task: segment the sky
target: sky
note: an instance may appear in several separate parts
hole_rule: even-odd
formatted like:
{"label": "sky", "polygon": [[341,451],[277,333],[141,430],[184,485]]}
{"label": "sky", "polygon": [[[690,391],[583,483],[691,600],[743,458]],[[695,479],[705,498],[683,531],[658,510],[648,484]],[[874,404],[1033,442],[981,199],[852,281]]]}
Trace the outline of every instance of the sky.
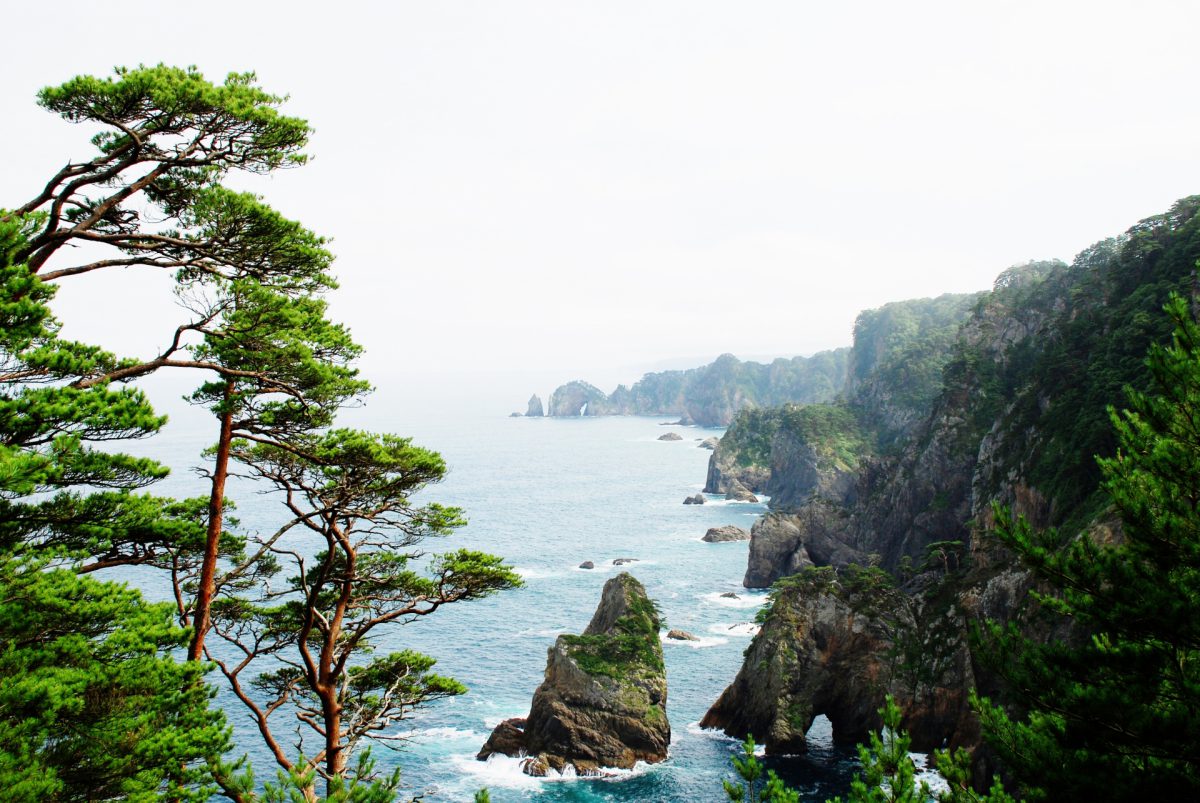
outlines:
{"label": "sky", "polygon": [[[38,108],[36,91],[82,73],[105,75],[116,65],[195,64],[212,80],[232,71],[255,70],[264,89],[291,96],[284,109],[312,123],[311,164],[264,179],[236,181],[332,241],[340,287],[331,308],[366,348],[364,370],[386,400],[441,393],[521,409],[529,395],[579,377],[610,390],[648,370],[704,364],[725,351],[747,359],[798,355],[849,344],[856,313],[895,300],[985,289],[1003,268],[1032,259],[1065,259],[1200,190],[1200,107],[1196,101],[1200,4],[1188,2],[646,2],[299,2],[68,2],[5,8],[5,47],[0,50],[0,207],[23,204],[66,160],[87,158],[90,133]],[[166,277],[127,272],[66,280],[57,307],[68,333],[143,356],[162,344],[177,317]]]}

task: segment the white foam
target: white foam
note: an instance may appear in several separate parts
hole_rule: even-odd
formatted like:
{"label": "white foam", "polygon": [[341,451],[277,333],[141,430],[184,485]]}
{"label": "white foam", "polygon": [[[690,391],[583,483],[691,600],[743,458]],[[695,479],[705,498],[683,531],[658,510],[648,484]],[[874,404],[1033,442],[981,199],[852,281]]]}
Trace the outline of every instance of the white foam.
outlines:
{"label": "white foam", "polygon": [[596,781],[622,781],[642,774],[653,768],[644,762],[637,762],[632,769],[604,768],[601,775],[593,776],[579,776],[573,766],[568,766],[560,773],[550,769],[545,777],[535,777],[527,775],[521,769],[524,759],[494,753],[485,761],[479,761],[471,754],[457,754],[449,757],[461,776],[473,776],[469,783],[474,789],[481,786],[528,790],[537,790],[544,784],[581,780]]}
{"label": "white foam", "polygon": [[941,774],[934,768],[929,766],[929,758],[928,754],[910,752],[909,756],[916,768],[915,781],[919,784],[924,781],[935,794],[949,791],[949,784]]}
{"label": "white foam", "polygon": [[664,645],[686,646],[694,649],[698,649],[718,646],[728,643],[728,639],[721,637],[698,637],[694,640],[689,640],[673,639],[667,638],[665,634],[660,634],[660,639]]}
{"label": "white foam", "polygon": [[567,628],[543,628],[539,629],[529,628],[517,632],[518,637],[541,638],[556,637],[559,635],[567,632]]}
{"label": "white foam", "polygon": [[723,596],[723,592],[712,592],[699,595],[697,596],[706,603],[728,608],[745,609],[758,608],[767,602],[767,594],[763,592],[744,592],[737,592],[737,598]]}
{"label": "white foam", "polygon": [[730,636],[741,636],[752,637],[758,633],[760,626],[753,622],[740,622],[731,624],[725,623],[720,623],[712,625],[708,628],[708,632],[714,634]]}
{"label": "white foam", "polygon": [[419,740],[425,739],[460,740],[476,742],[486,738],[485,735],[471,729],[448,727],[432,727],[423,729],[416,729],[400,732],[396,734],[399,738]]}

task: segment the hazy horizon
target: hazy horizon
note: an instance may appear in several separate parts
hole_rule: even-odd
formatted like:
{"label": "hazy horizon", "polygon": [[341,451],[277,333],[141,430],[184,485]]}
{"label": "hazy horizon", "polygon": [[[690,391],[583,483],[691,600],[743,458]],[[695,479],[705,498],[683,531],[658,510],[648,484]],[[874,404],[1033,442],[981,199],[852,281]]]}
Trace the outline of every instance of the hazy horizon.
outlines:
{"label": "hazy horizon", "polygon": [[[311,164],[264,179],[233,179],[332,241],[340,287],[331,308],[366,348],[363,370],[386,398],[419,397],[419,383],[445,378],[444,392],[521,410],[529,395],[581,377],[607,391],[650,370],[702,364],[727,351],[741,358],[804,355],[849,344],[854,315],[887,302],[986,289],[1004,268],[1033,259],[1064,259],[1200,190],[1200,156],[1192,145],[1200,114],[1191,101],[1200,8],[1186,3],[861,4],[809,7],[805,4],[466,2],[346,5],[212,3],[186,10],[140,1],[109,7],[75,2],[9,9],[0,151],[6,155],[1,207],[22,204],[68,159],[86,157],[90,133],[36,107],[36,90],[82,73],[109,75],[115,64],[195,64],[214,82],[232,70],[256,70],[265,90],[291,95],[283,110],[312,122]],[[147,355],[162,345],[176,317],[167,276],[103,271],[66,281],[56,305],[68,336],[97,341],[121,353]]]}

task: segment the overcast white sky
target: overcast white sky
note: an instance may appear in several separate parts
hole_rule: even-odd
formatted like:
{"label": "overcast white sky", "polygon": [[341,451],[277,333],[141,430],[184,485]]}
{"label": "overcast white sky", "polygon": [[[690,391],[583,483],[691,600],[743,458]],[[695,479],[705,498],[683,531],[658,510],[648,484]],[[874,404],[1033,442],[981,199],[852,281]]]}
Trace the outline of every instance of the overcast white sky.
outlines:
{"label": "overcast white sky", "polygon": [[[623,2],[260,2],[25,3],[5,10],[5,47],[0,50],[0,207],[23,203],[65,160],[88,155],[87,133],[37,108],[36,89],[80,73],[107,74],[118,63],[196,64],[213,80],[232,70],[256,69],[264,88],[292,96],[286,109],[315,125],[311,165],[253,185],[273,205],[334,240],[341,283],[333,308],[368,349],[367,371],[382,388],[474,374],[517,408],[531,392],[580,376],[610,389],[654,366],[700,364],[727,350],[744,357],[803,354],[847,344],[856,312],[894,300],[986,288],[1004,267],[1033,258],[1064,258],[1200,189],[1198,4],[1189,2]],[[117,348],[148,352],[160,344],[172,313],[162,284],[144,275],[101,278],[64,289],[61,315],[76,334],[97,326]]]}

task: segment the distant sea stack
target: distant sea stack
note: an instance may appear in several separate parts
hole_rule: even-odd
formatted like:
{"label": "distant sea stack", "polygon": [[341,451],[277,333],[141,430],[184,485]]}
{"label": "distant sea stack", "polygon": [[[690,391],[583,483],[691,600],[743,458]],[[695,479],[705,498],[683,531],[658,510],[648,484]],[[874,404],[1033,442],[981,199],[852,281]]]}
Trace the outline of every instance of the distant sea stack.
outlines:
{"label": "distant sea stack", "polygon": [[521,769],[529,775],[540,776],[572,766],[579,775],[602,775],[605,768],[632,768],[637,761],[655,763],[666,759],[671,730],[666,713],[667,687],[659,632],[662,624],[657,610],[640,583],[629,573],[621,573],[604,584],[599,606],[586,630],[580,636],[561,635],[549,650],[544,682],[535,691],[529,716],[507,720],[498,725],[476,757],[483,761],[495,753],[524,758]]}
{"label": "distant sea stack", "polygon": [[545,415],[542,401],[538,395],[535,394],[530,397],[525,415],[527,417],[542,417]]}

